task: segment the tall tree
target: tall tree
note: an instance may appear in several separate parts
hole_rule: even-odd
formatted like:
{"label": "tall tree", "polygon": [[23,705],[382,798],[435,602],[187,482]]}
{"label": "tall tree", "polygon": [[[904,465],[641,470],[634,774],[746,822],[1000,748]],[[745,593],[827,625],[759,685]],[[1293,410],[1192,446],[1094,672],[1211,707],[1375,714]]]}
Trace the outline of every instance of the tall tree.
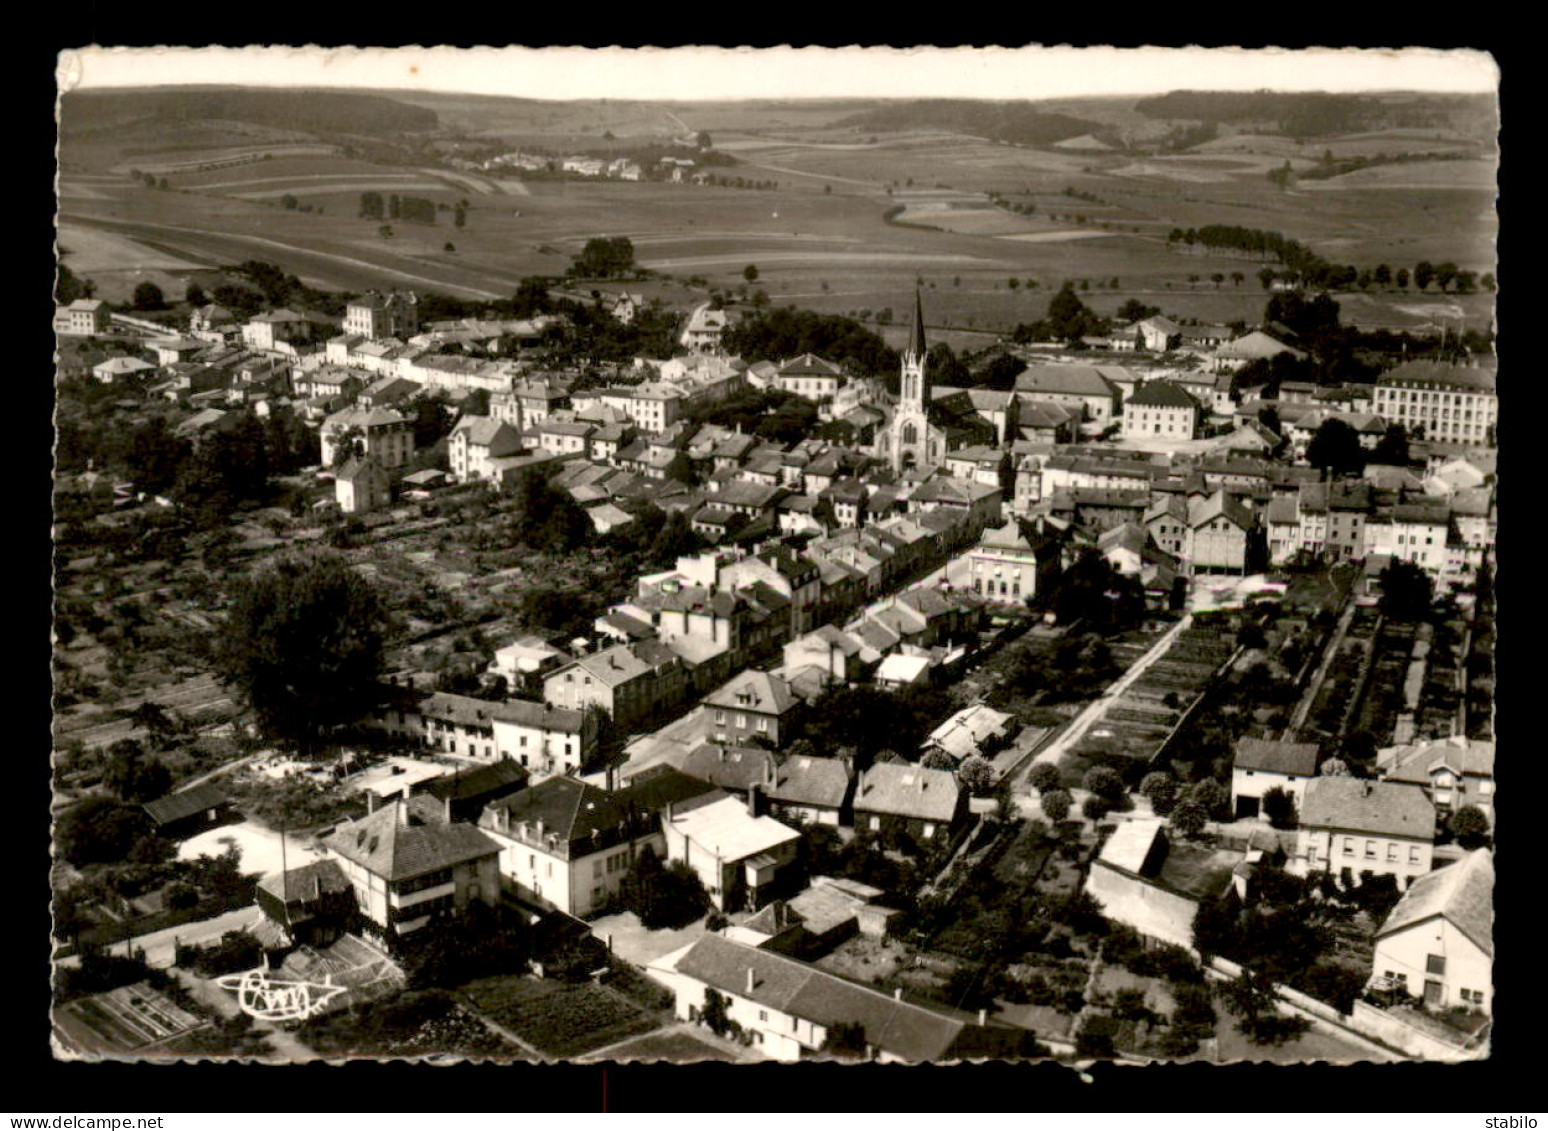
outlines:
{"label": "tall tree", "polygon": [[1322,423],[1307,448],[1306,458],[1313,467],[1341,474],[1354,474],[1362,470],[1366,461],[1366,455],[1360,444],[1358,435],[1348,423],[1336,418],[1329,418]]}
{"label": "tall tree", "polygon": [[1378,579],[1382,592],[1378,605],[1382,614],[1392,620],[1411,622],[1425,619],[1431,611],[1433,596],[1433,582],[1429,574],[1419,565],[1411,561],[1394,560],[1383,569]]}
{"label": "tall tree", "polygon": [[1408,466],[1410,459],[1410,450],[1405,428],[1400,424],[1394,424],[1389,426],[1371,455],[1370,462],[1383,465]]}
{"label": "tall tree", "polygon": [[164,295],[160,287],[149,281],[145,281],[138,284],[133,293],[133,306],[138,311],[151,311],[160,310],[165,307]]}
{"label": "tall tree", "polygon": [[379,593],[338,555],[325,553],[287,555],[274,561],[240,587],[215,652],[217,671],[223,681],[237,689],[250,707],[260,731],[272,739],[293,744],[304,753],[313,753],[332,728],[356,721],[373,702],[383,669],[388,613]]}

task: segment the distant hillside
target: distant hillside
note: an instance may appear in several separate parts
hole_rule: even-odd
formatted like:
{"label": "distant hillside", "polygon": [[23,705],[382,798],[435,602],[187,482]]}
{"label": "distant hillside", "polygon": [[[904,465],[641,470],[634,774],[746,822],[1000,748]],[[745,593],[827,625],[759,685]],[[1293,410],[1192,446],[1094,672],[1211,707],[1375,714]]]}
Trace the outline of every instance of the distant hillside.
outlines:
{"label": "distant hillside", "polygon": [[902,130],[924,128],[944,129],[1023,145],[1047,145],[1088,134],[1100,136],[1106,131],[1102,123],[1043,111],[1031,103],[946,100],[900,102],[841,119],[836,125],[879,130]]}
{"label": "distant hillside", "polygon": [[317,134],[382,135],[435,129],[440,122],[435,111],[377,95],[320,90],[264,90],[233,88],[165,88],[115,91],[73,91],[62,98],[61,129],[64,136],[84,136],[119,129],[131,123],[165,123],[173,126],[214,119]]}
{"label": "distant hillside", "polygon": [[1490,96],[1422,94],[1347,95],[1321,93],[1176,91],[1136,102],[1133,109],[1151,118],[1237,124],[1252,123],[1261,131],[1300,137],[1314,137],[1392,129],[1442,129],[1479,137],[1493,131],[1494,101]]}

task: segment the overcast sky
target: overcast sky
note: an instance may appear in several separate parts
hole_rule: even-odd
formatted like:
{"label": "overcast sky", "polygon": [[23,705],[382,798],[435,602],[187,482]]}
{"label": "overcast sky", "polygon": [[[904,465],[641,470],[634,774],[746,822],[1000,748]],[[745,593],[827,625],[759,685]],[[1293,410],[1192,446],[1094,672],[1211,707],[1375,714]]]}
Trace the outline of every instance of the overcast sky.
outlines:
{"label": "overcast sky", "polygon": [[1431,50],[1309,50],[1045,48],[989,49],[789,48],[731,50],[719,48],[624,49],[428,48],[377,49],[263,48],[89,48],[60,54],[60,84],[79,89],[176,84],[361,87],[478,93],[556,99],[597,98],[676,100],[743,98],[862,97],[1054,98],[1088,95],[1157,93],[1175,89],[1490,92],[1497,88],[1498,72],[1492,58],[1483,52]]}

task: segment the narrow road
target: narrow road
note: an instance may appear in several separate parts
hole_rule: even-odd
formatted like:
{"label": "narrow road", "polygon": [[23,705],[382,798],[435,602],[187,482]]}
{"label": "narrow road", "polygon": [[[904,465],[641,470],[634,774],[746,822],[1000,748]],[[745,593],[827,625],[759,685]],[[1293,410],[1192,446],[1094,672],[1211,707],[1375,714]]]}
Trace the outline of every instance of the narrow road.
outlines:
{"label": "narrow road", "polygon": [[[206,943],[216,941],[227,932],[241,929],[252,923],[259,913],[256,906],[251,905],[204,920],[190,922],[126,940],[121,940],[106,948],[110,953],[121,954],[135,950],[144,950],[147,964],[160,968],[170,968],[174,963],[176,945],[180,942],[186,944]],[[78,955],[58,960],[61,966],[78,965]]]}
{"label": "narrow road", "polygon": [[254,760],[259,755],[255,754],[235,759],[205,773],[181,783],[178,787],[179,792],[204,784],[214,778],[237,769]]}

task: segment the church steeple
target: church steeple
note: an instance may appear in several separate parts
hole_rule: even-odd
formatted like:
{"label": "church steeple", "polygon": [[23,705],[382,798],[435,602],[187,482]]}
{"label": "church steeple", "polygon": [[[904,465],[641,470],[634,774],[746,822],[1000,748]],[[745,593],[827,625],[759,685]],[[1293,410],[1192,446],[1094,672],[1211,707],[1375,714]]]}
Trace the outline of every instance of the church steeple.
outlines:
{"label": "church steeple", "polygon": [[927,348],[924,331],[921,294],[916,287],[914,318],[911,335],[907,350],[909,355],[922,360],[927,355]]}
{"label": "church steeple", "polygon": [[919,292],[916,288],[914,320],[908,344],[902,356],[900,391],[903,404],[912,406],[923,412],[929,403],[929,392],[925,372],[927,353],[923,322],[922,303]]}

